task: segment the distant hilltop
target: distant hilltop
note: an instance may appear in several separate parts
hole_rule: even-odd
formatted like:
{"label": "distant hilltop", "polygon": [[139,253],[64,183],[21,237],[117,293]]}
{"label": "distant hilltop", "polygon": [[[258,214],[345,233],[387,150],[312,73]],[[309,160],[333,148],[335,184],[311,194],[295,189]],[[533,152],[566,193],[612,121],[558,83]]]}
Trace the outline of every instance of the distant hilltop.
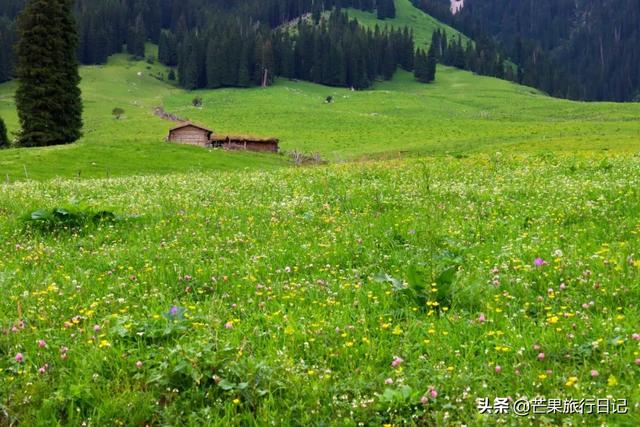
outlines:
{"label": "distant hilltop", "polygon": [[451,10],[452,14],[455,14],[459,12],[464,6],[464,0],[450,0],[451,2]]}

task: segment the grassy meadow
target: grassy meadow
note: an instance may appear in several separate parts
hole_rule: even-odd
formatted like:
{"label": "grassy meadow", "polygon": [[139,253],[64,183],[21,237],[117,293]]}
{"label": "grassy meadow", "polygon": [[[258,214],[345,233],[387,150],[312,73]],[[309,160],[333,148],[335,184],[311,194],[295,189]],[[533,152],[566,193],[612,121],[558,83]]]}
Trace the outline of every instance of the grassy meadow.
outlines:
{"label": "grassy meadow", "polygon": [[[280,79],[270,88],[183,91],[165,80],[167,68],[115,55],[107,65],[81,68],[85,126],[82,140],[66,147],[0,150],[0,425],[138,426],[439,426],[532,425],[639,426],[640,414],[640,104],[582,103],[550,98],[534,89],[441,66],[435,84],[421,85],[404,71],[364,92]],[[165,143],[164,138],[172,124],[153,115],[156,106],[224,133],[279,137],[282,155],[229,152]],[[627,399],[628,414],[588,415],[537,414],[526,417],[478,413],[477,399]],[[426,42],[437,23],[403,0],[398,0],[398,17],[386,24],[413,26],[418,42]],[[18,126],[13,97],[16,83],[0,84],[0,114],[14,133]],[[319,153],[327,165],[295,168],[286,152]],[[349,12],[368,25],[376,23],[372,14]],[[116,106],[126,111],[119,121],[110,114]],[[191,105],[196,95],[204,99],[201,108]]]}
{"label": "grassy meadow", "polygon": [[[591,425],[638,426],[640,363],[640,162],[637,157],[604,155],[582,158],[548,155],[477,155],[470,158],[432,158],[348,164],[252,173],[199,173],[77,181],[27,182],[0,187],[0,275],[2,326],[0,337],[0,418],[3,424],[48,425],[55,419],[62,425],[489,425]],[[478,414],[476,398],[627,398],[629,414],[602,416],[537,415],[529,418]],[[106,210],[118,216],[101,215],[101,222],[88,215]],[[51,216],[51,209],[62,207],[66,213]]]}

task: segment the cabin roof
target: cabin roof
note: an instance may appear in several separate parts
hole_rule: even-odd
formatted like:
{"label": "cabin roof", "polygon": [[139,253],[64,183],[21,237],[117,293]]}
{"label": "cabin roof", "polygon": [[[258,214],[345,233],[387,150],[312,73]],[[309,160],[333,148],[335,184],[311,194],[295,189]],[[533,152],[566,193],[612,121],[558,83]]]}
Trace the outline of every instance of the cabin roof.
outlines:
{"label": "cabin roof", "polygon": [[170,129],[169,132],[172,132],[176,130],[191,126],[205,131],[209,133],[213,133],[213,130],[201,125],[188,121],[189,122],[184,122]]}
{"label": "cabin roof", "polygon": [[278,143],[279,141],[278,139],[271,137],[259,137],[248,135],[224,135],[216,134],[211,136],[210,140],[214,142],[224,142],[228,140],[231,141],[236,141],[262,143]]}

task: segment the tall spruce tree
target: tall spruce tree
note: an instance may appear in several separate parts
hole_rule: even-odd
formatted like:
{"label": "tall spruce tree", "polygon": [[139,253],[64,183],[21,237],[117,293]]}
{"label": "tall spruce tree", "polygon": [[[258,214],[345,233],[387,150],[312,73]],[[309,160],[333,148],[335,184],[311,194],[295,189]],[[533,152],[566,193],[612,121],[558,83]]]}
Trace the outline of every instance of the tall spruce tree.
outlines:
{"label": "tall spruce tree", "polygon": [[133,26],[129,30],[127,37],[127,52],[137,58],[144,58],[145,54],[146,31],[142,14],[137,16],[137,17]]}
{"label": "tall spruce tree", "polygon": [[19,42],[17,46],[17,73],[19,84],[15,97],[22,131],[19,136],[18,144],[24,147],[43,146],[65,144],[74,142],[81,136],[82,120],[82,103],[79,85],[80,79],[76,57],[78,40],[72,9],[73,0],[29,0],[19,19]]}
{"label": "tall spruce tree", "polygon": [[427,82],[431,82],[435,81],[437,64],[436,53],[436,46],[432,44],[429,49],[426,60],[426,76]]}
{"label": "tall spruce tree", "polygon": [[8,148],[9,144],[9,141],[7,133],[7,129],[5,124],[2,118],[0,116],[0,149]]}
{"label": "tall spruce tree", "polygon": [[420,82],[425,83],[429,82],[428,78],[427,59],[426,55],[422,49],[418,49],[415,55],[414,66],[414,75],[416,79]]}

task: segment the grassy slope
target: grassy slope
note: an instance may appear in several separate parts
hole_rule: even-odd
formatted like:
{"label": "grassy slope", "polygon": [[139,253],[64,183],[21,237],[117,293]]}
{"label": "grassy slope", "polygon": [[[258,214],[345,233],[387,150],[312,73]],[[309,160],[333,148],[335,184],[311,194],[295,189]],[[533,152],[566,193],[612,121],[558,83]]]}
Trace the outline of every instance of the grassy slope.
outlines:
{"label": "grassy slope", "polygon": [[378,20],[375,13],[371,13],[353,9],[347,10],[350,17],[357,18],[359,22],[368,27],[373,27],[377,25],[381,27],[387,25],[391,27],[398,28],[408,27],[413,29],[416,47],[428,47],[431,42],[432,33],[437,29],[445,30],[449,38],[461,36],[465,44],[468,38],[449,26],[444,24],[427,14],[413,6],[409,0],[395,0],[396,6],[396,18],[382,21]]}
{"label": "grassy slope", "polygon": [[[163,104],[167,110],[210,126],[219,132],[278,136],[282,140],[282,149],[318,152],[330,162],[369,157],[394,157],[400,155],[435,155],[498,151],[570,152],[602,150],[638,152],[640,104],[582,103],[550,98],[530,88],[445,67],[439,67],[437,82],[432,85],[422,85],[415,82],[409,73],[399,71],[393,81],[378,83],[374,90],[358,92],[306,83],[281,80],[271,88],[209,90],[197,91],[204,100],[203,108],[193,108],[190,103],[195,94],[179,90],[148,76],[138,77],[137,72],[144,69],[144,63],[132,64],[117,56],[107,66],[83,68],[83,89],[86,100],[86,137],[77,145],[34,150],[11,150],[0,153],[0,170],[14,179],[24,177],[24,164],[30,177],[41,179],[56,176],[75,176],[80,169],[83,176],[123,175],[211,169],[220,170],[273,167],[282,164],[282,159],[274,156],[202,151],[198,148],[165,144],[162,140],[171,124],[154,117],[151,112],[153,106]],[[10,95],[15,87],[13,83],[0,86],[0,114],[7,118],[10,129],[16,128],[15,110]],[[115,121],[109,113],[115,105],[127,109],[127,118]],[[330,105],[323,102],[331,94],[336,101]]]}
{"label": "grassy slope", "polygon": [[[421,154],[465,153],[504,150],[545,152],[550,151],[589,151],[593,150],[638,151],[640,104],[579,103],[550,98],[530,88],[445,67],[439,67],[437,82],[432,85],[419,85],[408,72],[398,72],[394,80],[378,84],[374,90],[357,92],[336,88],[329,88],[304,82],[279,81],[277,85],[268,89],[200,91],[205,103],[201,110],[190,106],[192,94],[177,94],[164,99],[167,109],[210,125],[220,132],[242,132],[281,137],[283,149],[296,149],[308,152],[318,152],[331,161],[371,156],[394,156],[400,153]],[[336,102],[328,106],[323,99],[332,94]]]}
{"label": "grassy slope", "polygon": [[[78,143],[68,146],[26,150],[11,150],[0,152],[0,179],[4,181],[8,175],[11,180],[24,178],[26,167],[29,178],[45,179],[57,176],[76,176],[80,170],[82,177],[103,177],[107,175],[134,175],[196,170],[234,170],[244,168],[271,168],[286,164],[282,158],[275,156],[207,151],[200,148],[167,144],[163,140],[172,124],[153,115],[153,107],[162,105],[162,98],[183,92],[152,77],[150,73],[165,72],[164,68],[157,65],[148,70],[145,62],[129,62],[124,55],[116,55],[104,66],[82,67],[82,87],[85,110],[84,138]],[[0,116],[5,118],[10,131],[16,131],[18,124],[12,95],[15,88],[15,83],[0,85]],[[115,120],[111,113],[114,107],[125,108],[126,114],[122,120]]]}

